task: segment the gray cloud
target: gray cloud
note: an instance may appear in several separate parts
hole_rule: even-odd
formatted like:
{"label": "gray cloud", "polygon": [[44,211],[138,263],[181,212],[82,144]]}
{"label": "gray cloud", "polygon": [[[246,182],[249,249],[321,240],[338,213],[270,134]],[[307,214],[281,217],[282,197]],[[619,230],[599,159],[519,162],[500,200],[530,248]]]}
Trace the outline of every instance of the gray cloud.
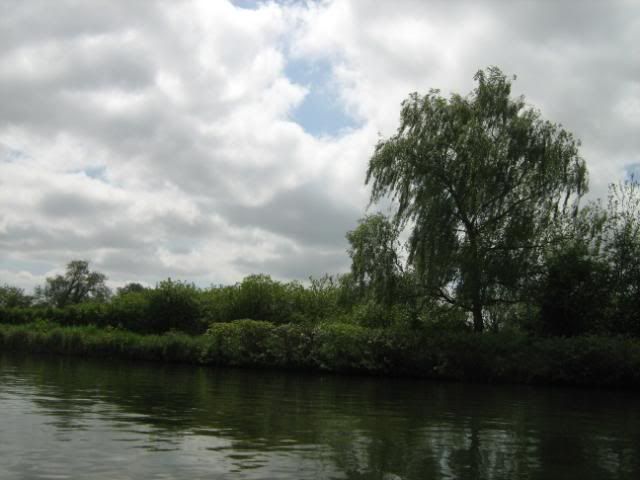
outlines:
{"label": "gray cloud", "polygon": [[105,35],[123,30],[125,25],[141,22],[152,23],[159,19],[155,1],[114,2],[107,0],[97,0],[90,3],[61,0],[53,4],[47,0],[36,0],[25,2],[18,0],[5,0],[0,7],[0,35],[2,50],[9,50],[16,47],[27,46],[52,39],[84,38]]}
{"label": "gray cloud", "polygon": [[318,278],[325,274],[342,274],[349,270],[348,260],[339,250],[329,251],[319,251],[312,249],[302,249],[297,251],[293,250],[283,252],[279,257],[260,261],[240,259],[236,262],[239,268],[245,275],[267,272],[275,278],[307,280],[311,277]]}
{"label": "gray cloud", "polygon": [[76,192],[46,192],[40,200],[40,211],[45,215],[59,218],[72,217],[82,217],[93,216],[99,213],[102,215],[115,212],[119,206],[111,203],[88,198],[86,196]]}
{"label": "gray cloud", "polygon": [[56,228],[50,225],[40,227],[33,225],[11,225],[0,237],[0,246],[7,251],[18,251],[22,254],[29,252],[40,255],[40,259],[46,259],[47,252],[62,252],[61,257],[66,258],[93,258],[99,249],[133,250],[144,247],[146,243],[135,236],[131,225],[127,225],[128,230],[123,230],[121,225],[106,227],[98,231],[90,232],[70,231],[65,228]]}
{"label": "gray cloud", "polygon": [[332,198],[322,185],[307,183],[294,188],[280,191],[265,203],[257,206],[231,205],[224,209],[230,221],[243,226],[253,225],[290,238],[294,239],[304,245],[314,246],[345,246],[345,232],[353,228],[361,212],[350,208],[343,198]]}

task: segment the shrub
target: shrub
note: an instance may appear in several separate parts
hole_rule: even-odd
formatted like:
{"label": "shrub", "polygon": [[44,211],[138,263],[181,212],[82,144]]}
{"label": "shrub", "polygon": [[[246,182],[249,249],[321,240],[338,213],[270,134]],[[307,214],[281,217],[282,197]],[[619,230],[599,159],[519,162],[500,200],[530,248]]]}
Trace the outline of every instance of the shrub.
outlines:
{"label": "shrub", "polygon": [[131,292],[120,294],[115,297],[110,304],[109,315],[110,324],[116,326],[122,327],[134,331],[151,331],[150,318],[150,296],[148,292]]}
{"label": "shrub", "polygon": [[572,247],[552,257],[547,263],[547,271],[545,275],[539,292],[540,300],[540,319],[539,334],[555,336],[574,336],[596,331],[605,321],[611,293],[607,283],[608,269],[606,264],[587,255],[583,249]]}
{"label": "shrub", "polygon": [[314,332],[313,328],[307,325],[284,324],[276,327],[271,330],[271,338],[267,345],[269,349],[269,357],[273,359],[274,365],[283,367],[296,369],[313,367],[312,357],[312,353],[314,342]]}
{"label": "shrub", "polygon": [[373,300],[369,300],[355,305],[349,313],[340,317],[341,322],[372,328],[382,328],[390,326],[392,323],[392,318],[391,309]]}
{"label": "shrub", "polygon": [[42,315],[43,309],[32,307],[31,308],[25,307],[0,307],[0,323],[9,324],[21,324],[33,322]]}
{"label": "shrub", "polygon": [[177,330],[195,334],[202,333],[207,329],[201,318],[201,308],[198,290],[195,285],[169,279],[159,283],[156,288],[151,290],[144,294],[148,296],[148,313],[143,331],[151,333],[160,333],[172,330]]}
{"label": "shrub", "polygon": [[105,304],[90,302],[75,304],[66,306],[62,308],[51,307],[43,310],[43,317],[53,322],[63,325],[74,326],[86,325],[107,326],[109,318],[109,306]]}
{"label": "shrub", "polygon": [[265,275],[252,275],[247,277],[241,282],[233,286],[221,287],[214,287],[203,294],[205,318],[210,322],[224,322],[248,318],[280,324],[298,321],[306,316],[304,305],[306,295],[304,287],[297,282],[285,283],[278,282]]}
{"label": "shrub", "polygon": [[268,342],[271,340],[270,335],[274,327],[273,323],[248,319],[243,319],[225,323],[214,323],[205,334],[209,337],[209,350],[206,358],[215,363],[219,363],[231,365],[264,365],[270,363]]}
{"label": "shrub", "polygon": [[376,331],[356,325],[339,323],[321,325],[315,330],[314,346],[312,354],[314,361],[320,368],[337,371],[374,371],[376,367],[370,346]]}

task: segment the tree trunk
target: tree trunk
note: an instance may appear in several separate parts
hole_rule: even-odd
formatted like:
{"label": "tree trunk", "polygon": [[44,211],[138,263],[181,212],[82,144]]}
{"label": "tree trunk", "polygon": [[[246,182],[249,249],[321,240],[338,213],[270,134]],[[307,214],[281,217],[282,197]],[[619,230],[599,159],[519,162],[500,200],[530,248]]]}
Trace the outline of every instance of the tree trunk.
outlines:
{"label": "tree trunk", "polygon": [[473,318],[474,332],[483,332],[484,326],[482,311],[482,267],[478,248],[477,237],[474,232],[469,232],[469,236],[472,258],[470,281],[471,279],[471,302]]}
{"label": "tree trunk", "polygon": [[484,328],[484,325],[482,311],[482,307],[478,298],[477,302],[475,298],[472,306],[473,320],[474,332],[482,332]]}

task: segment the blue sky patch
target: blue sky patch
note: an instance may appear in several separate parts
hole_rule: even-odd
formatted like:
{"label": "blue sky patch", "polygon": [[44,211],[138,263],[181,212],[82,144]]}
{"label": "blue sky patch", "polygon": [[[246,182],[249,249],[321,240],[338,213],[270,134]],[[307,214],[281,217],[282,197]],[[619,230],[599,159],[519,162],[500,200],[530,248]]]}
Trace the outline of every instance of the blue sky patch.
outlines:
{"label": "blue sky patch", "polygon": [[[272,3],[274,0],[230,0],[230,3],[236,7],[247,9],[255,10],[259,8],[264,4]],[[275,0],[275,3],[282,4],[290,4],[298,2],[303,2],[303,0]]]}
{"label": "blue sky patch", "polygon": [[247,9],[255,10],[259,8],[261,3],[265,3],[264,0],[263,1],[257,0],[230,0],[232,5],[236,7]]}
{"label": "blue sky patch", "polygon": [[636,180],[636,181],[640,180],[640,163],[632,163],[634,164],[629,164],[625,166],[625,180],[629,180],[632,178]]}
{"label": "blue sky patch", "polygon": [[309,61],[302,59],[296,59],[288,62],[284,72],[291,82],[307,87],[309,91],[302,102],[292,113],[291,118],[309,133],[315,136],[336,136],[349,129],[356,128],[359,124],[348,114],[340,103],[336,87],[332,84],[331,65],[325,61]]}
{"label": "blue sky patch", "polygon": [[83,171],[88,177],[102,181],[106,181],[106,168],[103,166],[91,166],[84,169]]}
{"label": "blue sky patch", "polygon": [[27,160],[31,158],[24,152],[20,150],[12,148],[6,145],[7,144],[0,143],[0,161],[9,162],[9,163],[22,160]]}

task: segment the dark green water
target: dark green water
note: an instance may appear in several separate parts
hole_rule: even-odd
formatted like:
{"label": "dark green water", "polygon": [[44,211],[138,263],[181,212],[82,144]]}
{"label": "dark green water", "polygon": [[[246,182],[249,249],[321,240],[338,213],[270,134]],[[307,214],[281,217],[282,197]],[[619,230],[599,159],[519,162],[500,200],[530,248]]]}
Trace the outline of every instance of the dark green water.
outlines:
{"label": "dark green water", "polygon": [[351,377],[313,376],[286,373],[126,363],[54,357],[20,357],[0,355],[0,479],[301,479],[345,478],[350,479],[635,479],[640,478],[640,394],[634,393],[523,387],[499,387]]}

